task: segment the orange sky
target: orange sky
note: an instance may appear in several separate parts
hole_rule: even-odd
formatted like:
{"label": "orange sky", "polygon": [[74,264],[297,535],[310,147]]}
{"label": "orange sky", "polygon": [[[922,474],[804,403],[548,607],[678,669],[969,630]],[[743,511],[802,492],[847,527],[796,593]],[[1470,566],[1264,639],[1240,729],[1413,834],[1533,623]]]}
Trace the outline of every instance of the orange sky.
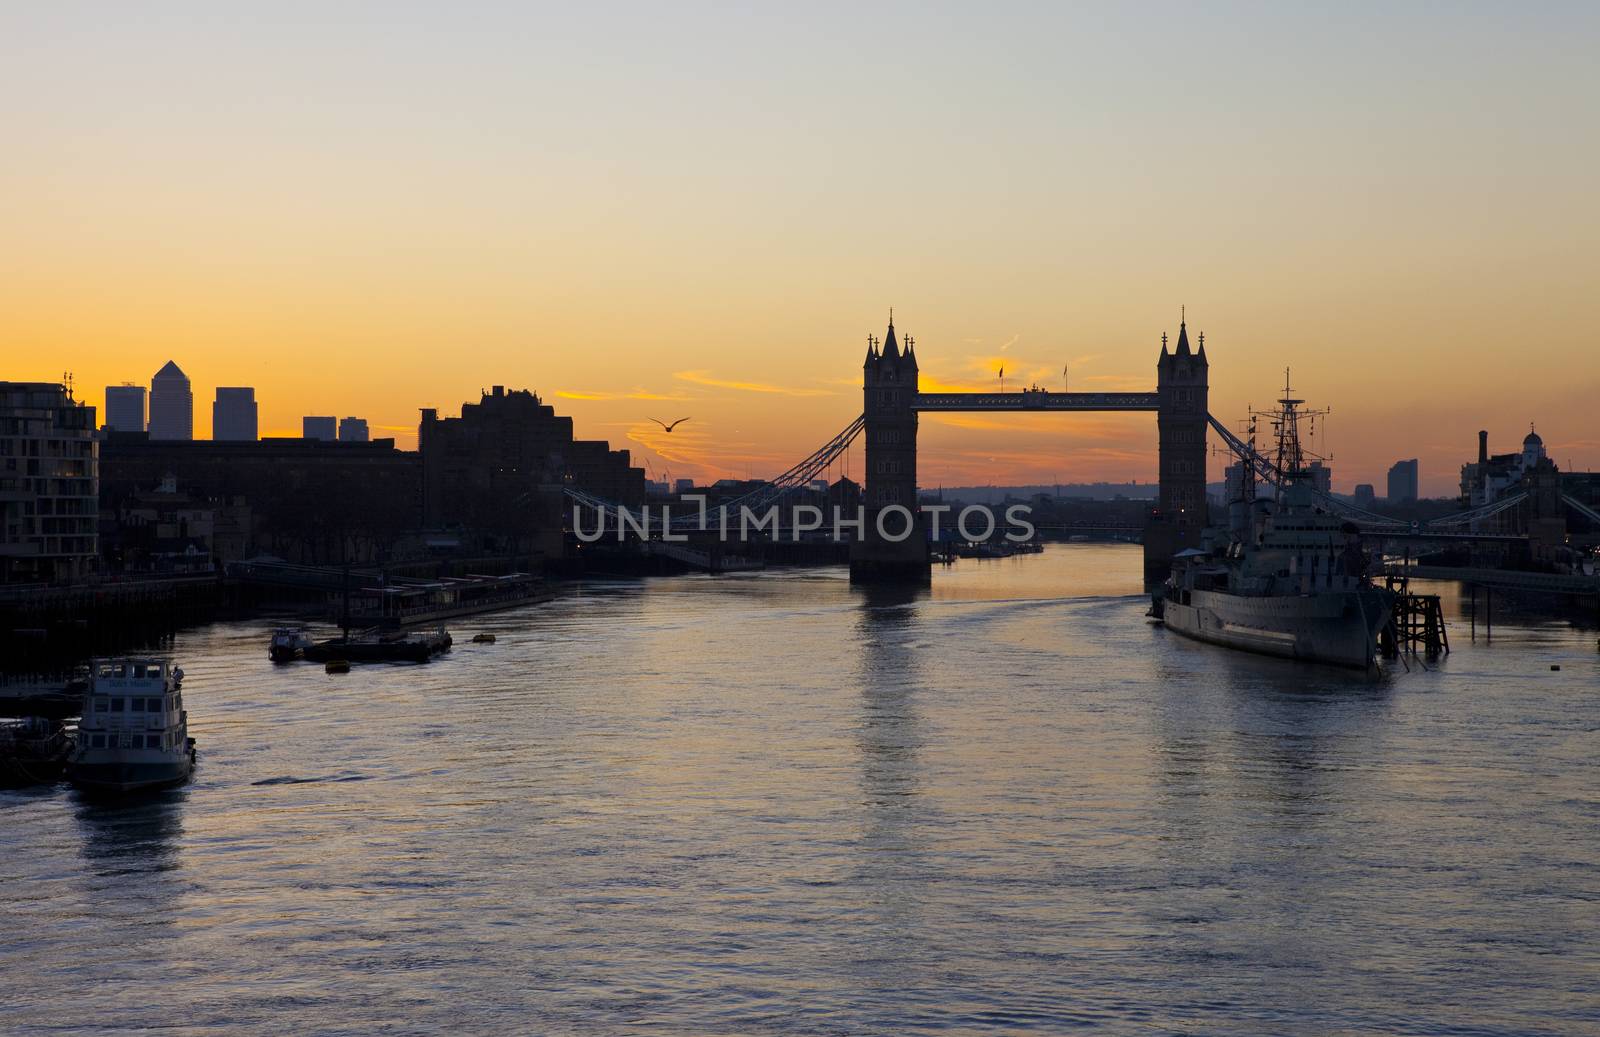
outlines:
{"label": "orange sky", "polygon": [[[1420,456],[1424,492],[1449,493],[1483,426],[1496,450],[1512,450],[1534,420],[1559,465],[1600,468],[1600,367],[1587,334],[1600,324],[1600,206],[1594,204],[1598,77],[1586,49],[1597,21],[1589,8],[1458,12],[1448,23],[1374,7],[1316,14],[1241,7],[1117,13],[1006,6],[960,14],[913,9],[730,12],[706,7],[632,12],[388,10],[382,18],[288,9],[246,24],[203,5],[147,11],[10,10],[0,20],[14,55],[0,70],[8,159],[0,165],[0,378],[43,379],[71,369],[82,396],[99,405],[104,384],[147,380],[170,357],[194,380],[197,433],[207,435],[215,385],[255,385],[265,434],[297,434],[303,413],[356,414],[410,446],[420,406],[451,413],[489,384],[534,388],[576,421],[580,434],[630,446],[657,476],[771,475],[810,451],[859,413],[860,357],[892,306],[938,384],[990,386],[996,369],[1055,388],[1069,362],[1073,388],[1151,388],[1160,338],[1187,303],[1191,331],[1207,331],[1214,414],[1230,419],[1275,397],[1287,364],[1302,395],[1334,410],[1326,432],[1338,489],[1374,481],[1399,457]],[[1147,415],[925,417],[920,464],[924,485],[1154,478],[1154,421]],[[647,421],[693,416],[668,438]]]}

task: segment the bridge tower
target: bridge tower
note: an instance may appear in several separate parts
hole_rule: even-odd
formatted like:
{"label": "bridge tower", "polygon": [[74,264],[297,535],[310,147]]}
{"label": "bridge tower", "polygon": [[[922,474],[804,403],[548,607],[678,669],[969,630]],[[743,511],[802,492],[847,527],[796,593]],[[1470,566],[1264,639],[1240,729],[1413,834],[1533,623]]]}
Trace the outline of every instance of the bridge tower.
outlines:
{"label": "bridge tower", "polygon": [[1206,440],[1208,424],[1208,369],[1203,332],[1199,337],[1199,351],[1191,351],[1185,322],[1181,322],[1176,349],[1169,353],[1166,333],[1162,337],[1162,352],[1157,364],[1159,489],[1157,505],[1149,517],[1144,536],[1146,582],[1165,579],[1173,554],[1197,545],[1208,518],[1206,495]]}
{"label": "bridge tower", "polygon": [[[1524,505],[1530,552],[1537,561],[1552,560],[1567,543],[1567,516],[1561,490],[1561,475],[1556,465],[1542,453],[1523,476],[1523,486],[1529,495]],[[1535,434],[1530,432],[1529,439],[1536,439]]]}
{"label": "bridge tower", "polygon": [[914,405],[918,388],[918,365],[911,336],[907,336],[903,351],[897,340],[892,318],[881,344],[870,337],[863,369],[866,473],[864,491],[865,527],[851,544],[851,579],[860,582],[925,582],[930,579],[929,553],[924,524],[918,509],[916,470],[918,417]]}

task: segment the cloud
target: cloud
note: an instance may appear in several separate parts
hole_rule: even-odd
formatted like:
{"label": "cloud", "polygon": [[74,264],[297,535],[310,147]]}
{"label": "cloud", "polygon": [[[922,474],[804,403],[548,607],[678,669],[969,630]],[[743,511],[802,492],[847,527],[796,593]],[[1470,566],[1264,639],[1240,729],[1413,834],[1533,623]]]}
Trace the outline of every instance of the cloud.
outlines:
{"label": "cloud", "polygon": [[937,412],[931,412],[921,416],[921,420],[960,429],[973,430],[1016,431],[1017,425],[997,420],[968,415]]}
{"label": "cloud", "polygon": [[[967,431],[1000,432],[1008,435],[1033,437],[1042,436],[1055,440],[1065,449],[1077,452],[1088,448],[1083,444],[1097,442],[1124,443],[1141,435],[1136,426],[1151,424],[1146,416],[1135,417],[1100,413],[1046,413],[1015,411],[992,413],[929,412],[920,415],[923,422]],[[941,448],[937,442],[929,442],[931,447]]]}
{"label": "cloud", "polygon": [[695,384],[717,388],[748,392],[804,397],[829,396],[837,394],[831,390],[777,386],[764,383],[735,381],[713,378],[705,370],[688,370],[674,373],[675,378]]}
{"label": "cloud", "polygon": [[685,401],[691,397],[680,394],[673,395],[654,393],[637,388],[630,392],[617,392],[570,390],[556,391],[555,396],[565,399],[587,401],[647,400],[662,401]]}
{"label": "cloud", "polygon": [[982,385],[962,382],[945,382],[923,371],[919,377],[919,392],[930,393],[981,392],[994,390],[995,386],[991,383]]}

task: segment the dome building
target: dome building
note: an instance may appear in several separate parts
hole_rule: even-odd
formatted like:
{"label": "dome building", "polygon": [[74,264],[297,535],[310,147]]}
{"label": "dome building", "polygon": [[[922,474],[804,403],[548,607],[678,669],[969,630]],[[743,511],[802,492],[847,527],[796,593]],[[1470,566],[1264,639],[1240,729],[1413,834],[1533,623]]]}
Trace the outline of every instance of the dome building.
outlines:
{"label": "dome building", "polygon": [[1469,507],[1478,507],[1490,504],[1506,492],[1521,486],[1525,474],[1532,471],[1548,455],[1542,440],[1530,423],[1530,431],[1524,438],[1520,453],[1488,454],[1486,431],[1479,431],[1479,449],[1477,461],[1462,466],[1461,495],[1463,502]]}
{"label": "dome building", "polygon": [[1546,452],[1541,438],[1530,423],[1530,431],[1523,441],[1521,461],[1523,471],[1531,470],[1539,460],[1546,457]]}

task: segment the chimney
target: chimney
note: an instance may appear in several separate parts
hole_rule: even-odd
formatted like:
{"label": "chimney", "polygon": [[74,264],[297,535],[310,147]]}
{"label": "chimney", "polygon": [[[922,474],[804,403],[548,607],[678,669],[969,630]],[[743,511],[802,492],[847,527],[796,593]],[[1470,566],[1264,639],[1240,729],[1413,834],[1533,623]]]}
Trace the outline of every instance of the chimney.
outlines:
{"label": "chimney", "polygon": [[1488,459],[1488,433],[1485,429],[1478,432],[1478,463],[1481,465],[1486,463]]}

